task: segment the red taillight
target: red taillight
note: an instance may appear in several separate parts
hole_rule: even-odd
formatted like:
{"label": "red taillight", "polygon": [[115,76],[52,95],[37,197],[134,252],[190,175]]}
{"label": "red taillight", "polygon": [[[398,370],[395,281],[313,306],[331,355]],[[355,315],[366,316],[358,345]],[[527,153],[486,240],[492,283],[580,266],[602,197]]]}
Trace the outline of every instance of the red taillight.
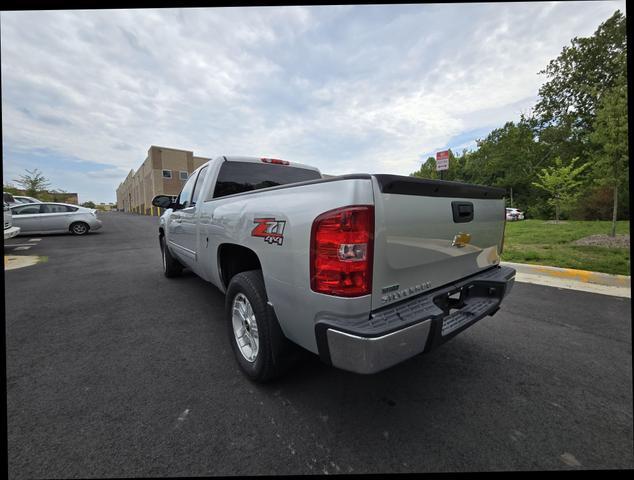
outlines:
{"label": "red taillight", "polygon": [[261,158],[261,161],[265,163],[268,163],[280,165],[288,165],[291,163],[290,162],[282,160],[277,159]]}
{"label": "red taillight", "polygon": [[371,293],[374,226],[374,207],[365,205],[340,208],[323,213],[314,220],[311,231],[311,259],[310,270],[312,291],[337,296],[350,297],[362,296]]}

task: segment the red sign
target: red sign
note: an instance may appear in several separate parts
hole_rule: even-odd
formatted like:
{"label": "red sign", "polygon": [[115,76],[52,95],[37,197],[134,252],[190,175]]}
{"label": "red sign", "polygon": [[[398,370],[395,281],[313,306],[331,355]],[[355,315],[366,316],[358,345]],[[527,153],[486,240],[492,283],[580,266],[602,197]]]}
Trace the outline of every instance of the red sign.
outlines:
{"label": "red sign", "polygon": [[436,157],[436,170],[439,171],[444,170],[448,170],[449,166],[449,151],[447,150],[448,151],[443,151],[437,152]]}

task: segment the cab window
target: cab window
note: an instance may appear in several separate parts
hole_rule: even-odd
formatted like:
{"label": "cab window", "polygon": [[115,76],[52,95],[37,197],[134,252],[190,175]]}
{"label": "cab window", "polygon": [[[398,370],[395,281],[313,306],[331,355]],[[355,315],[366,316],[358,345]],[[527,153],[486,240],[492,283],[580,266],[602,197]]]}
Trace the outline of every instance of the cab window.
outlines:
{"label": "cab window", "polygon": [[199,198],[206,175],[207,171],[207,166],[204,166],[200,171],[197,179],[192,197],[192,205],[195,205]]}
{"label": "cab window", "polygon": [[221,166],[212,198],[210,193],[208,200],[234,194],[276,186],[318,179],[322,178],[318,171],[303,168],[264,163],[229,161],[224,161]]}
{"label": "cab window", "polygon": [[177,203],[180,204],[181,208],[186,208],[191,206],[191,200],[194,187],[197,176],[197,174],[192,174],[184,185],[182,190],[177,199]]}

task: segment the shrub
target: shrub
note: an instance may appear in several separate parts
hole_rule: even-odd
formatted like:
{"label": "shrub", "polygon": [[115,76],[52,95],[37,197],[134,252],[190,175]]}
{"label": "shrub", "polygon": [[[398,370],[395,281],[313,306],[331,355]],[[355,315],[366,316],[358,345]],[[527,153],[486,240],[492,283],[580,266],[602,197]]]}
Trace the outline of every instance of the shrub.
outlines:
{"label": "shrub", "polygon": [[553,218],[555,211],[554,207],[545,203],[540,202],[528,206],[526,210],[526,218],[537,219],[548,219]]}
{"label": "shrub", "polygon": [[[613,198],[613,192],[612,187],[606,185],[595,187],[589,190],[587,196],[581,198],[578,202],[576,206],[571,212],[571,218],[578,220],[609,220],[612,218]],[[619,195],[618,220],[629,220],[629,192],[623,188]]]}

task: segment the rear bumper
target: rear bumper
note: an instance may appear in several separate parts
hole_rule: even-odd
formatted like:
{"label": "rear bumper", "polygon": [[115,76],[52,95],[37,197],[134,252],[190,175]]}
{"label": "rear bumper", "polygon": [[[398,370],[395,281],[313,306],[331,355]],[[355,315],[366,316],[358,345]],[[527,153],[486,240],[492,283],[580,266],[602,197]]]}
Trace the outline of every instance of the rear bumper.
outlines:
{"label": "rear bumper", "polygon": [[97,230],[101,228],[102,228],[102,221],[98,219],[93,219],[89,224],[91,230]]}
{"label": "rear bumper", "polygon": [[4,229],[4,238],[5,240],[14,237],[20,233],[20,228],[15,226],[6,229]]}
{"label": "rear bumper", "polygon": [[317,322],[315,329],[320,357],[327,363],[342,369],[365,374],[376,373],[423,352],[432,350],[486,316],[492,315],[497,311],[502,300],[511,290],[514,283],[515,269],[497,266],[491,269],[399,303],[371,312],[368,319],[357,321],[330,319]]}

